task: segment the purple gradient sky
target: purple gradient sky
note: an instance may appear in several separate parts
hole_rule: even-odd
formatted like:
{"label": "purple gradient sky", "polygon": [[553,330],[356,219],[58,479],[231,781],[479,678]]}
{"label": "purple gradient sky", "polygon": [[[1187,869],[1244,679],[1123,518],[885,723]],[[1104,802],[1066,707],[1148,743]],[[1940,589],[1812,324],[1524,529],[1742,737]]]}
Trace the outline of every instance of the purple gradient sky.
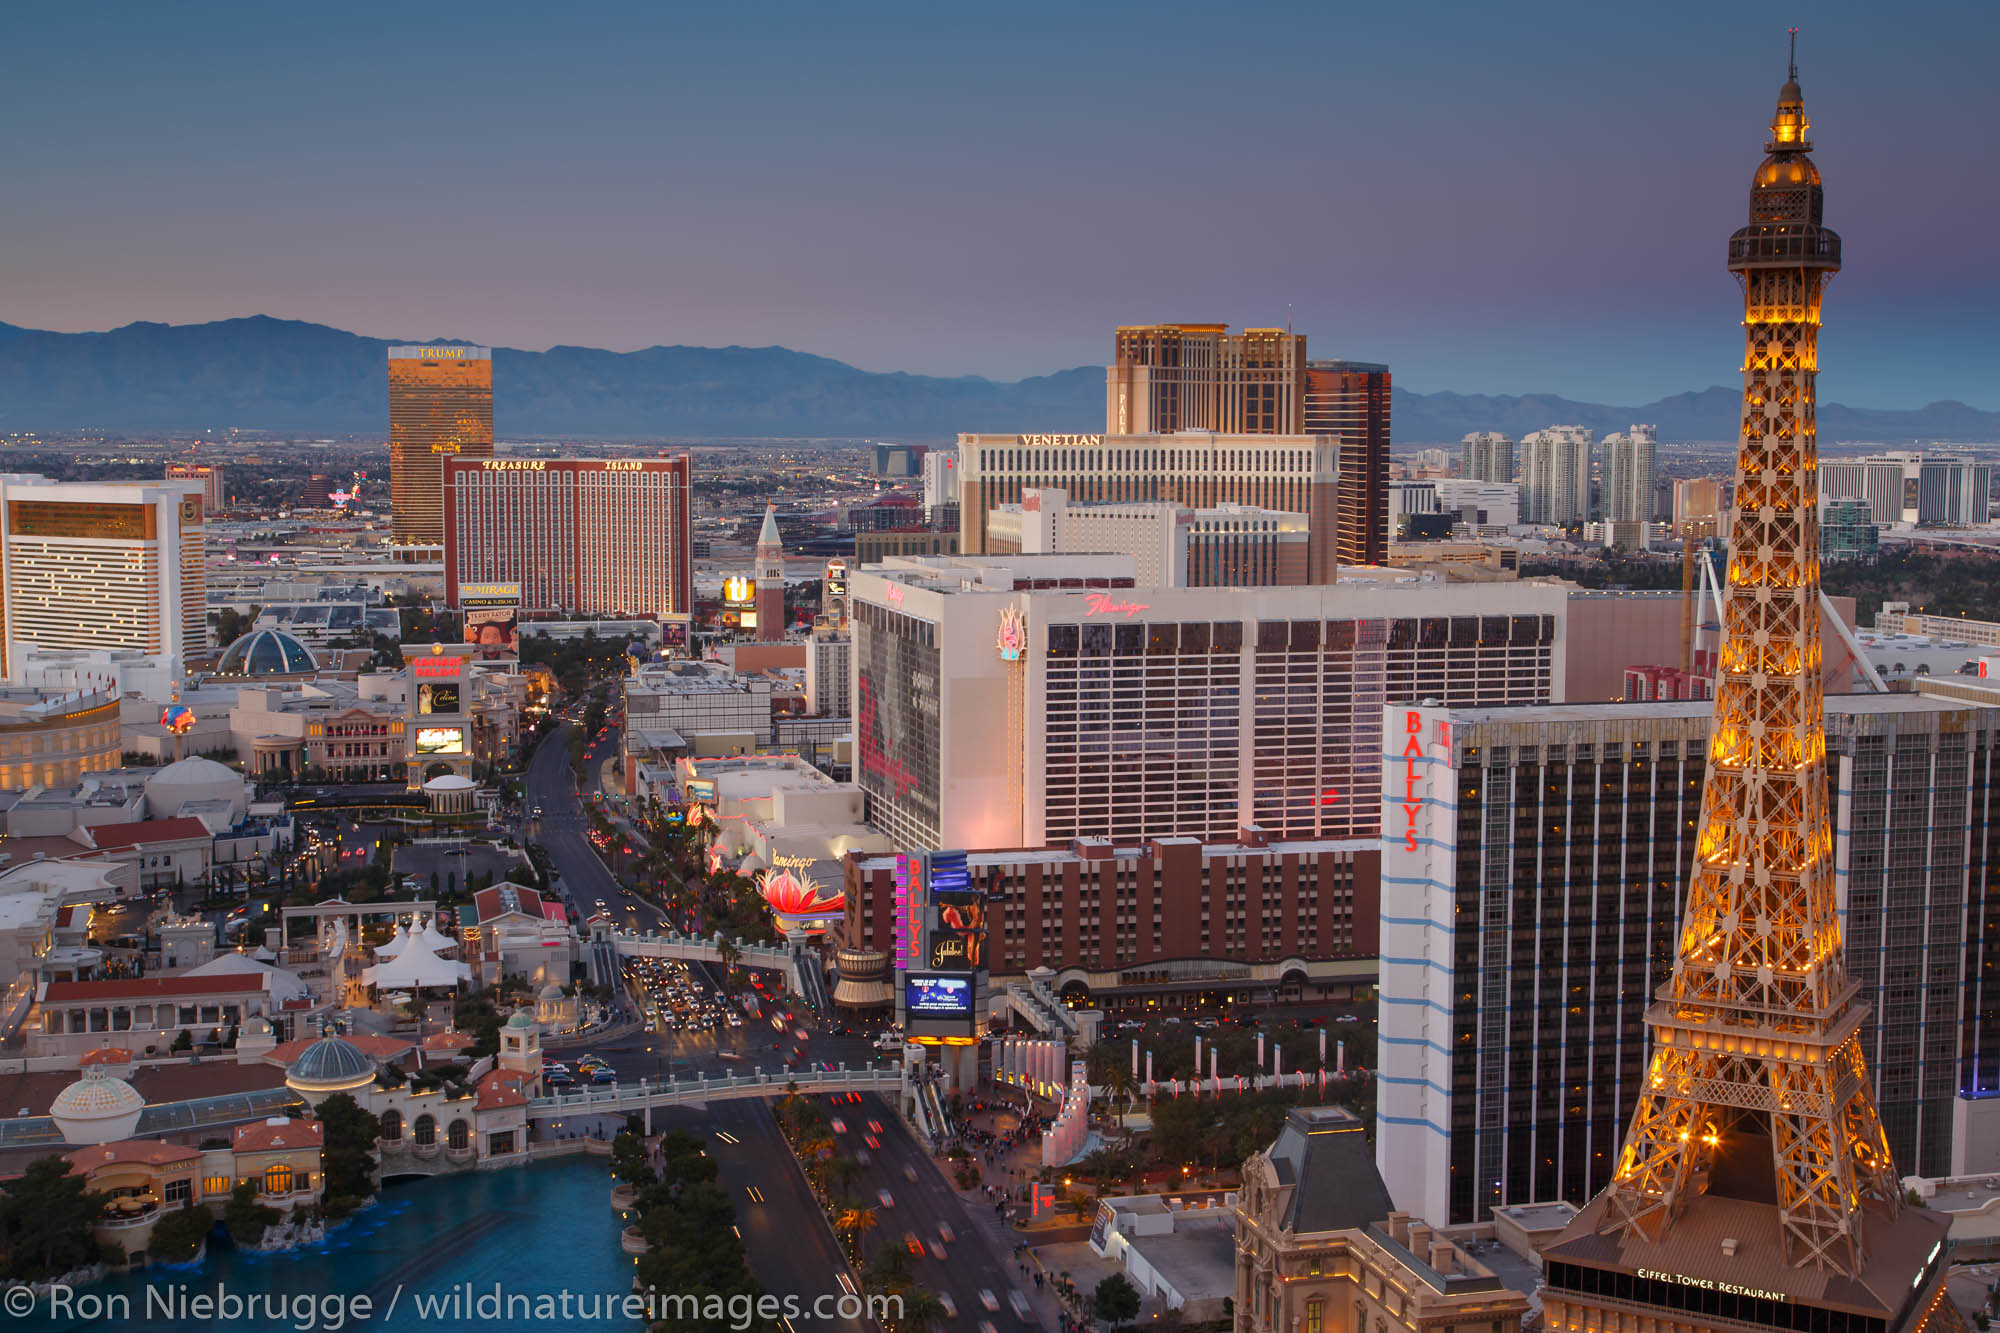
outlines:
{"label": "purple gradient sky", "polygon": [[873,368],[1009,378],[1105,360],[1115,323],[1180,318],[1298,326],[1316,354],[1388,360],[1410,389],[1552,393],[1622,403],[1733,381],[1739,348],[1724,242],[1739,224],[1784,64],[1784,27],[1802,22],[1801,78],[1847,268],[1830,291],[1823,360],[1830,400],[1900,408],[1948,397],[2000,409],[2000,247],[1994,244],[2000,87],[1987,67],[2000,27],[1996,6],[1932,7],[1919,25],[1878,4],[1478,5],[1140,5],[902,5],[10,6],[0,17],[12,125],[0,158],[0,321],[66,331],[266,313],[387,336],[455,336],[512,346],[779,343]]}

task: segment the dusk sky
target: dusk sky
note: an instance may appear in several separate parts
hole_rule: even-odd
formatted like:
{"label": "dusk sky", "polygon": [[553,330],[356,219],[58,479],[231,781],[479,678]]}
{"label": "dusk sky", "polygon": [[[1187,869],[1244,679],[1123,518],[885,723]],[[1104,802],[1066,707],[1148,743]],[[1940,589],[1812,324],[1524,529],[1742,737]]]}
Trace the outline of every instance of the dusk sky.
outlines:
{"label": "dusk sky", "polygon": [[1736,381],[1738,289],[1723,265],[1784,73],[1786,26],[1801,24],[1800,77],[1846,267],[1828,293],[1822,397],[1858,406],[1911,407],[1946,397],[2000,410],[2000,266],[1996,6],[1733,5],[1183,4],[11,6],[0,17],[10,127],[0,155],[0,321],[66,331],[266,313],[390,337],[458,337],[507,346],[777,343],[876,369],[1013,378],[1108,360],[1115,324],[1180,319],[1298,327],[1314,354],[1389,361],[1404,388],[1497,393],[1549,392],[1620,404]]}

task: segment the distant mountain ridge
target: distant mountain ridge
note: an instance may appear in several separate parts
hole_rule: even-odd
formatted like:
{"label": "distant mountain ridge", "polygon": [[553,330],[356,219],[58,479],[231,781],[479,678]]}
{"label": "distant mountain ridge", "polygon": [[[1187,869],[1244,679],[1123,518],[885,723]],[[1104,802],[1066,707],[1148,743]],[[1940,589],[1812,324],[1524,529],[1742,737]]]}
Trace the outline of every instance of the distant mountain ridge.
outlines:
{"label": "distant mountain ridge", "polygon": [[[1092,432],[1102,428],[1104,372],[1092,365],[1015,381],[868,372],[829,358],[782,348],[658,346],[628,353],[559,345],[543,352],[495,349],[496,430],[504,438],[868,437],[944,441],[961,432]],[[377,434],[386,432],[385,347],[414,339],[375,339],[313,323],[257,316],[181,326],[144,322],[98,333],[54,333],[0,323],[0,431],[94,429],[140,433],[231,427],[286,433]],[[1722,441],[1736,437],[1737,392],[1720,386],[1632,408],[1583,403],[1548,395],[1497,396],[1394,393],[1394,435],[1398,443],[1453,443],[1469,431],[1498,429],[1514,436],[1551,424],[1584,424],[1605,432],[1639,422],[1658,423],[1663,439]],[[1820,407],[1823,440],[2000,440],[2000,415],[1945,401],[1912,412]]]}

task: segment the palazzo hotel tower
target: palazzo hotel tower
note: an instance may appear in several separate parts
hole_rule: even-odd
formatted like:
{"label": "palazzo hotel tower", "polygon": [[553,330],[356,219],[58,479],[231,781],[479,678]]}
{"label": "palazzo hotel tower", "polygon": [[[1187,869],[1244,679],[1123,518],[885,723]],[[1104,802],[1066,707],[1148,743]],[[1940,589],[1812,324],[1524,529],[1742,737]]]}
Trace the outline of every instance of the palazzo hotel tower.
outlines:
{"label": "palazzo hotel tower", "polygon": [[1873,1097],[1860,1034],[1868,1013],[1847,970],[1836,897],[1821,664],[1815,403],[1816,343],[1823,287],[1841,263],[1840,238],[1822,225],[1822,190],[1794,65],[1780,92],[1766,157],[1753,178],[1748,224],[1730,238],[1727,263],[1745,289],[1743,392],[1721,654],[1695,853],[1673,969],[1647,1013],[1652,1054],[1611,1183],[1544,1250],[1546,1324],[1563,1333],[1779,1328],[1809,1333],[1886,1333],[1963,1327],[1945,1292],[1945,1218],[1905,1204]]}

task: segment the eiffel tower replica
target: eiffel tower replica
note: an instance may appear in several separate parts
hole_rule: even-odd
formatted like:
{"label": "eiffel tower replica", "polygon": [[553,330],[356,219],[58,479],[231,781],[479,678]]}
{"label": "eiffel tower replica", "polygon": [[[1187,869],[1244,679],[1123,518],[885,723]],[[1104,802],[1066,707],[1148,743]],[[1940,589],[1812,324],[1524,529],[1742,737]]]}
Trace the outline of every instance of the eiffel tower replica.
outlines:
{"label": "eiffel tower replica", "polygon": [[1723,632],[1700,831],[1673,972],[1647,1013],[1653,1043],[1648,1070],[1612,1182],[1545,1250],[1544,1308],[1551,1331],[1594,1333],[1769,1327],[1808,1333],[1906,1333],[1964,1328],[1944,1292],[1946,1219],[1903,1204],[1857,1036],[1868,1013],[1847,973],[1836,905],[1821,675],[1815,383],[1822,290],[1841,264],[1841,239],[1822,224],[1823,182],[1813,162],[1794,57],[1750,193],[1749,224],[1730,237],[1728,266],[1744,287],[1743,395]]}

